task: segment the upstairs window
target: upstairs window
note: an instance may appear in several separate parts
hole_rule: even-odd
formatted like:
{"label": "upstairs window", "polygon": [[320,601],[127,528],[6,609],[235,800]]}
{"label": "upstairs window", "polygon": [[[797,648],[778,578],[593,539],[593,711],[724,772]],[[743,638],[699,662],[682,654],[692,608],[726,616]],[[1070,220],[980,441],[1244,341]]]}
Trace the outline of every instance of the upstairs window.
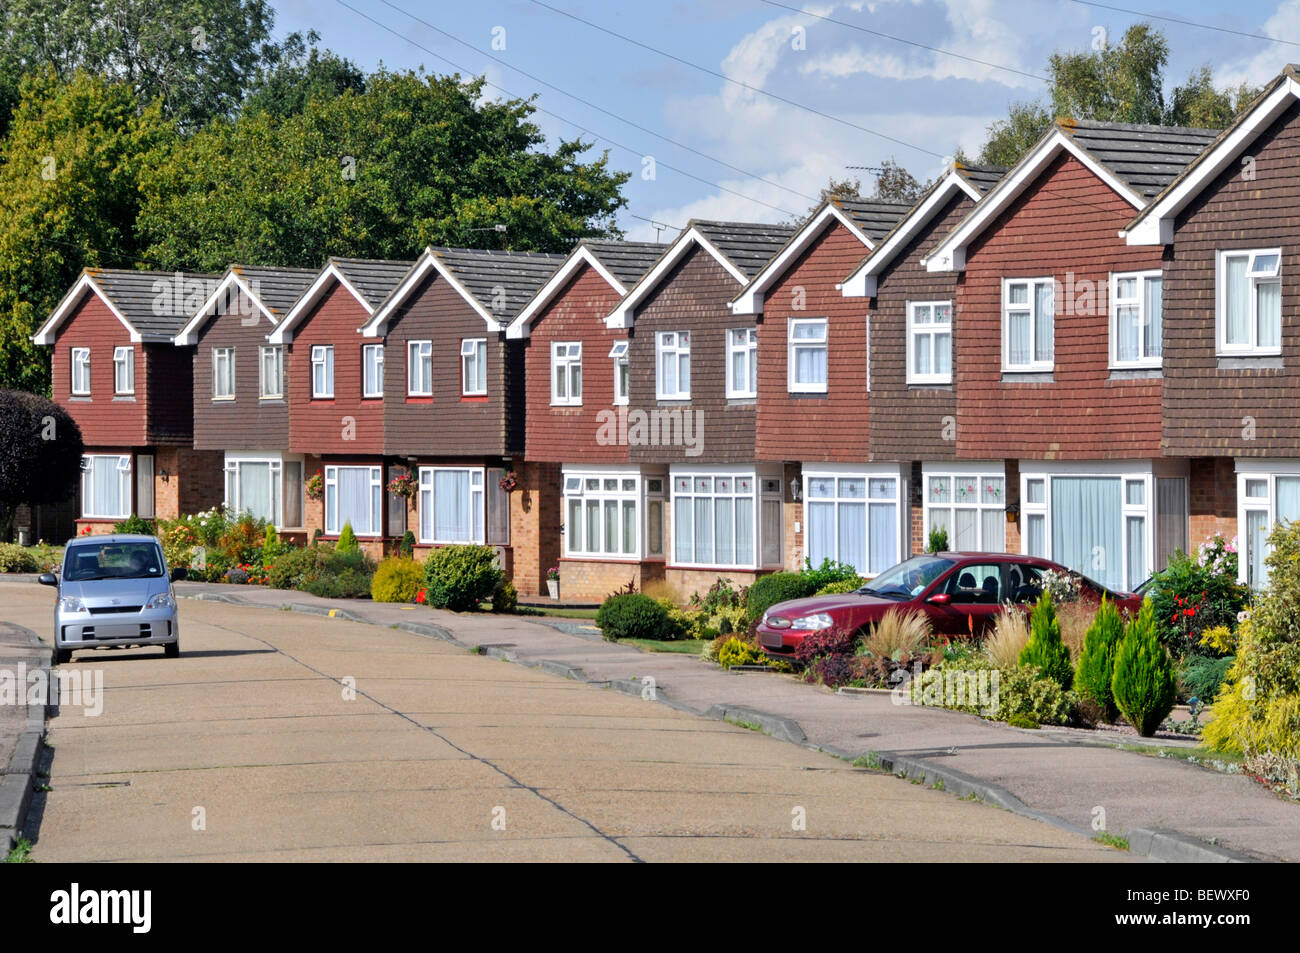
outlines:
{"label": "upstairs window", "polygon": [[130,347],[117,347],[114,351],[114,390],[116,395],[132,395],[134,391],[134,350]]}
{"label": "upstairs window", "polygon": [[283,398],[283,348],[276,346],[262,346],[260,350],[259,395],[263,399]]}
{"label": "upstairs window", "polygon": [[90,392],[90,348],[76,347],[71,349],[71,394],[79,396],[88,396]]}
{"label": "upstairs window", "polygon": [[1054,363],[1054,281],[1050,278],[1008,279],[1003,281],[1003,369],[1010,371],[1051,371]]}
{"label": "upstairs window", "polygon": [[826,318],[810,319],[791,319],[789,323],[788,350],[788,390],[792,393],[828,393],[828,331]]}
{"label": "upstairs window", "polygon": [[757,341],[755,328],[740,328],[727,330],[727,398],[732,399],[757,398]]}
{"label": "upstairs window", "polygon": [[312,368],[312,398],[332,399],[334,395],[334,346],[318,346],[312,346],[311,352]]}
{"label": "upstairs window", "polygon": [[1113,275],[1111,289],[1111,320],[1112,364],[1118,367],[1160,367],[1162,354],[1162,279],[1159,271]]}
{"label": "upstairs window", "polygon": [[656,337],[656,362],[657,398],[663,400],[684,400],[690,398],[690,356],[691,336],[689,331],[676,332],[659,332]]}
{"label": "upstairs window", "polygon": [[1281,249],[1219,252],[1218,261],[1217,299],[1218,351],[1223,354],[1254,355],[1277,355],[1281,353]]}
{"label": "upstairs window", "polygon": [[909,302],[907,306],[907,384],[952,384],[952,306],[950,301],[928,302]]}
{"label": "upstairs window", "polygon": [[578,342],[553,342],[551,346],[551,379],[552,383],[551,404],[559,406],[579,406],[582,402],[582,379],[581,372],[582,344]]}
{"label": "upstairs window", "polygon": [[462,385],[462,394],[466,396],[483,396],[487,394],[486,373],[486,339],[464,339],[461,343]]}
{"label": "upstairs window", "polygon": [[233,400],[235,396],[235,349],[231,347],[212,348],[213,398],[217,400]]}
{"label": "upstairs window", "polygon": [[629,403],[630,383],[630,375],[628,357],[628,341],[623,340],[615,342],[609,354],[614,363],[614,405],[625,405]]}
{"label": "upstairs window", "polygon": [[432,342],[427,340],[414,340],[407,343],[408,385],[408,396],[432,396],[432,375],[431,354]]}
{"label": "upstairs window", "polygon": [[383,396],[383,372],[384,350],[383,345],[377,344],[363,346],[362,360],[363,372],[363,398],[378,398]]}

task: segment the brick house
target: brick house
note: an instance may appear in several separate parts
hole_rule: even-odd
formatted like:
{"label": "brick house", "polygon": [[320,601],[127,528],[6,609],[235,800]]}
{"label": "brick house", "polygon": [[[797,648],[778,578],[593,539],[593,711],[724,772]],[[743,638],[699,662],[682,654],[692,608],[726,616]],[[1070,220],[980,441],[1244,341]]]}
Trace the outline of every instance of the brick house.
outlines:
{"label": "brick house", "polygon": [[[544,593],[545,570],[536,541],[559,505],[559,487],[545,466],[524,462],[525,387],[523,341],[506,339],[506,328],[565,259],[560,255],[428,247],[363,327],[363,337],[385,343],[382,453],[387,457],[401,458],[419,483],[410,516],[418,544],[423,550],[450,543],[479,543],[497,547],[502,564],[522,595]],[[512,541],[517,534],[527,546],[515,548]]]}
{"label": "brick house", "polygon": [[193,357],[193,449],[221,454],[217,465],[226,508],[266,520],[287,535],[301,537],[304,532],[303,457],[290,452],[289,378],[285,373],[284,347],[267,340],[290,307],[316,275],[316,270],[232,266],[175,337],[173,342]]}
{"label": "brick house", "polygon": [[1275,522],[1300,519],[1300,426],[1297,422],[1300,353],[1296,327],[1284,317],[1296,312],[1300,251],[1293,228],[1300,175],[1300,68],[1289,66],[1266,86],[1257,99],[1194,161],[1127,225],[1124,236],[1132,248],[1161,254],[1165,294],[1161,451],[1167,456],[1187,462],[1191,485],[1191,544],[1217,533],[1238,537],[1240,580],[1258,586],[1264,582],[1267,535]]}
{"label": "brick house", "polygon": [[[932,527],[936,491],[957,500],[978,496],[980,504],[1015,517],[1004,529],[1007,548],[1054,559],[1115,589],[1131,589],[1164,565],[1172,551],[1188,547],[1188,460],[1164,455],[1161,447],[1162,355],[1162,249],[1129,245],[1120,234],[1132,219],[1215,138],[1215,131],[1060,120],[924,258],[930,272],[958,272],[954,327],[957,461],[980,461],[978,480],[926,486],[926,514]],[[954,521],[955,543],[974,534]],[[1002,476],[1003,498],[998,502],[996,476]]]}
{"label": "brick house", "polygon": [[318,478],[321,493],[304,494],[302,522],[305,536],[336,540],[349,521],[360,545],[376,558],[393,548],[407,530],[407,500],[385,489],[390,480],[404,470],[400,461],[384,454],[384,342],[361,338],[360,329],[411,268],[411,262],[333,258],[319,271],[313,272],[270,336],[271,346],[287,349],[287,430],[283,444],[287,457],[299,462],[305,482]]}
{"label": "brick house", "polygon": [[664,577],[663,531],[664,486],[662,475],[643,480],[639,467],[630,463],[627,443],[616,440],[618,413],[629,404],[628,332],[607,327],[603,319],[663,254],[664,244],[583,240],[508,326],[506,339],[525,341],[526,413],[525,457],[547,482],[564,488],[564,505],[548,510],[537,544],[544,566],[559,565],[562,597],[598,600],[632,579],[639,590]]}
{"label": "brick house", "polygon": [[[756,346],[752,319],[731,317],[727,304],[794,234],[790,227],[694,220],[606,317],[605,326],[627,335],[627,408],[620,407],[608,439],[627,446],[627,460],[646,490],[646,556],[664,554],[664,587],[677,599],[707,588],[720,575],[746,586],[760,573],[782,567],[782,470],[780,465],[755,462]],[[576,477],[566,480],[566,548],[576,539],[592,540],[589,526],[570,522],[616,502],[623,487],[592,489]],[[587,508],[590,491],[601,505]],[[651,522],[661,509],[663,523]]]}
{"label": "brick house", "polygon": [[219,505],[222,500],[222,453],[193,448],[192,352],[171,342],[221,276],[124,270],[86,269],[34,336],[35,343],[52,346],[52,396],[79,423],[85,447],[77,524],[79,532],[109,533],[113,523],[131,516],[170,518]]}

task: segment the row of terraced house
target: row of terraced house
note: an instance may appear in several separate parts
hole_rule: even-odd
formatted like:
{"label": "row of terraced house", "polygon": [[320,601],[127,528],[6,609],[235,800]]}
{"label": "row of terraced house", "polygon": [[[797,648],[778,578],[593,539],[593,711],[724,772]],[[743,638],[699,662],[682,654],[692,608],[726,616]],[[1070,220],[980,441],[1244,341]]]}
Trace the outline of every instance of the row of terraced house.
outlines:
{"label": "row of terraced house", "polygon": [[[547,568],[558,564],[565,597],[598,600],[620,585],[659,583],[683,598],[722,575],[744,584],[769,571],[835,558],[869,577],[924,547],[931,529],[946,528],[951,549],[1043,554],[1118,589],[1131,588],[1212,533],[1240,537],[1242,579],[1260,582],[1268,527],[1300,515],[1300,72],[1289,66],[1226,131],[1059,120],[1011,170],[954,165],[914,204],[831,199],[797,227],[694,220],[669,244],[583,240],[566,256],[429,247],[414,261],[329,260],[321,271],[233,266],[224,276],[87,270],[35,336],[53,349],[53,394],[79,421],[86,446],[79,522],[100,532],[128,514],[174,516],[220,504],[268,518],[285,534],[336,539],[346,522],[376,555],[413,530],[419,550],[465,541],[495,546],[522,595],[544,592]],[[404,472],[417,482],[411,499],[386,490]]]}

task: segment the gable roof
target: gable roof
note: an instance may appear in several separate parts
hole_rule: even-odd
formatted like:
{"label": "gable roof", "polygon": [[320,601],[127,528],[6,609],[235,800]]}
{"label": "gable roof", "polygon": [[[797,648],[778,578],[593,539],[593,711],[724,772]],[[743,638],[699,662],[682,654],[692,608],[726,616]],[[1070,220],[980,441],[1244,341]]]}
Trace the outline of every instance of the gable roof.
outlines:
{"label": "gable roof", "polygon": [[272,326],[278,325],[285,313],[298,298],[318,272],[311,269],[287,269],[232,265],[216,288],[208,296],[173,340],[178,345],[192,345],[197,343],[199,333],[205,324],[218,313],[225,313],[234,302],[234,297],[241,291]]}
{"label": "gable roof", "polygon": [[1062,153],[1070,153],[1129,204],[1139,210],[1200,154],[1218,134],[1215,130],[1058,119],[974,209],[922,260],[930,271],[963,270],[967,248],[1002,211],[1029,189],[1046,167]]}
{"label": "gable roof", "polygon": [[391,292],[412,267],[414,262],[347,258],[330,258],[292,305],[269,338],[272,344],[290,344],[297,327],[335,284],[341,285],[355,298],[368,319],[377,307]]}
{"label": "gable roof", "polygon": [[748,283],[794,235],[796,229],[791,226],[730,222],[692,220],[682,232],[605,319],[606,327],[623,328],[632,326],[635,309],[693,248],[700,247],[715,260],[742,286]]}
{"label": "gable roof", "polygon": [[932,221],[955,195],[963,194],[977,203],[991,190],[1006,172],[1005,168],[989,166],[968,166],[955,162],[947,173],[936,180],[910,210],[843,281],[840,286],[845,297],[870,297],[875,295],[877,278],[885,269],[909,244],[913,237]]}
{"label": "gable roof", "polygon": [[912,208],[912,203],[830,197],[824,201],[798,228],[786,243],[738,294],[729,304],[734,314],[762,314],[765,294],[814,242],[822,234],[835,223],[841,224],[870,251]]}
{"label": "gable roof", "polygon": [[563,264],[528,302],[507,328],[507,336],[511,338],[525,338],[529,336],[532,322],[568,283],[577,270],[585,264],[598,273],[621,298],[644,275],[668,246],[661,243],[608,241],[584,239],[577,244]]}
{"label": "gable roof", "polygon": [[1172,242],[1175,219],[1192,201],[1230,165],[1234,164],[1255,139],[1300,98],[1300,66],[1292,64],[1286,66],[1212,143],[1187,165],[1143,208],[1121,233],[1129,245],[1166,244]]}
{"label": "gable roof", "polygon": [[437,272],[483,318],[488,330],[502,332],[564,260],[564,255],[533,252],[513,252],[442,247],[429,247],[423,252],[398,285],[375,311],[361,331],[367,337],[383,337],[392,315],[428,275]]}
{"label": "gable roof", "polygon": [[169,342],[190,317],[197,302],[207,295],[220,276],[214,274],[87,268],[31,339],[36,343],[46,345],[55,343],[58,329],[88,293],[97,295],[130,333],[130,340],[139,343]]}

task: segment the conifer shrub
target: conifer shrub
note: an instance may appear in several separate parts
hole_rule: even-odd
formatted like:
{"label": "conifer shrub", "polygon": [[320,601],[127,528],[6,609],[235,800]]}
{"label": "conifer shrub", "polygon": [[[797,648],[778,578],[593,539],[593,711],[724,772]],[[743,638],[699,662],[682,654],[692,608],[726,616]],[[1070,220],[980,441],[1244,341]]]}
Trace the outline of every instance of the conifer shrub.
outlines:
{"label": "conifer shrub", "polygon": [[1147,598],[1136,618],[1128,622],[1115,658],[1112,688],[1115,705],[1142,737],[1152,736],[1173,709],[1176,699],[1176,686],[1172,662],[1167,651],[1160,643],[1156,632],[1152,601]]}
{"label": "conifer shrub", "polygon": [[1068,650],[1062,640],[1059,621],[1056,616],[1055,604],[1050,593],[1045,591],[1032,611],[1030,619],[1030,636],[1018,660],[1020,666],[1038,668],[1043,676],[1056,681],[1062,690],[1069,690],[1073,681],[1073,669]]}
{"label": "conifer shrub", "polygon": [[347,553],[356,551],[360,548],[349,520],[344,525],[335,548],[338,553]]}
{"label": "conifer shrub", "polygon": [[1108,718],[1113,719],[1116,714],[1112,685],[1116,652],[1124,634],[1124,627],[1117,608],[1113,602],[1103,597],[1101,604],[1085,635],[1074,682],[1075,689],[1083,697],[1091,700],[1104,710]]}

